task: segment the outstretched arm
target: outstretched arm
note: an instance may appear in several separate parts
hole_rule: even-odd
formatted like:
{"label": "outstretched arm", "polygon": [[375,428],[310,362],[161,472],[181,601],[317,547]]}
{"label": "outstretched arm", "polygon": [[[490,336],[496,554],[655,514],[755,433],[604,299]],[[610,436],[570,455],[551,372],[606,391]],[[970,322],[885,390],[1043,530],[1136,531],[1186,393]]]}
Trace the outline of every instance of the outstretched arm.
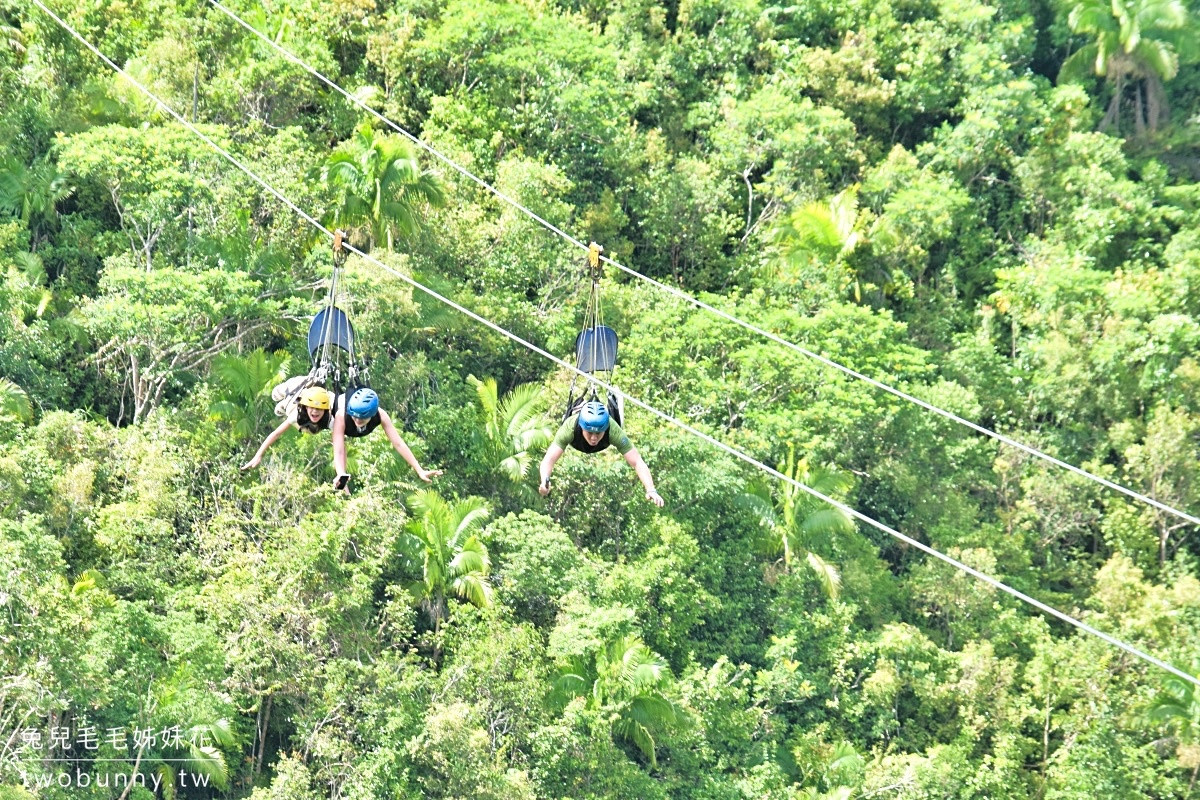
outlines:
{"label": "outstretched arm", "polygon": [[550,493],[549,480],[556,463],[563,454],[564,450],[562,446],[556,443],[552,443],[547,450],[539,468],[540,481],[538,490],[541,495],[546,496]]}
{"label": "outstretched arm", "polygon": [[646,492],[646,499],[659,507],[664,506],[664,500],[656,491],[652,475],[647,465],[636,449],[632,448],[624,456],[626,461],[635,471]]}
{"label": "outstretched arm", "polygon": [[379,412],[382,426],[393,447],[404,459],[417,474],[422,481],[430,483],[432,478],[443,474],[443,470],[424,470],[409,447],[400,436],[388,414],[382,408]]}
{"label": "outstretched arm", "polygon": [[293,424],[293,420],[290,418],[284,421],[274,430],[267,437],[260,446],[254,456],[245,464],[240,468],[243,472],[257,467],[260,463],[267,449],[285,433]]}

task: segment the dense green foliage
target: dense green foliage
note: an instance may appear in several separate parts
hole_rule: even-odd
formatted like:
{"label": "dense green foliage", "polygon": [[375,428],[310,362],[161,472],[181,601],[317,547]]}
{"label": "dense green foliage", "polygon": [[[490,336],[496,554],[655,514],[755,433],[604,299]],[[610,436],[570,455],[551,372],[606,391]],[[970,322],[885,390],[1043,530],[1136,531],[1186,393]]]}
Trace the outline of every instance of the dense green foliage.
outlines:
{"label": "dense green foliage", "polygon": [[[329,439],[288,433],[251,474],[236,470],[272,428],[270,387],[307,366],[302,334],[326,289],[331,253],[312,228],[95,59],[32,3],[0,0],[0,714],[0,798],[640,798],[737,799],[1189,797],[1200,771],[1200,707],[1193,688],[789,489],[630,406],[626,425],[668,504],[655,509],[617,455],[566,455],[543,501],[534,468],[566,398],[569,375],[354,256],[341,285],[386,408],[423,464],[446,472],[425,488],[379,433],[350,444],[354,496],[333,492]],[[1200,10],[1196,0],[812,0],[781,6],[758,0],[229,0],[254,26],[509,196],[624,263],[840,362],[1193,514],[1200,513]],[[948,422],[615,273],[604,280],[605,319],[622,335],[618,380],[625,391],[1056,607],[1194,672],[1200,664],[1200,530]],[[547,350],[569,354],[587,297],[581,252],[371,119],[203,0],[76,0],[50,4],[79,31],[303,209],[349,229],[357,245]]]}

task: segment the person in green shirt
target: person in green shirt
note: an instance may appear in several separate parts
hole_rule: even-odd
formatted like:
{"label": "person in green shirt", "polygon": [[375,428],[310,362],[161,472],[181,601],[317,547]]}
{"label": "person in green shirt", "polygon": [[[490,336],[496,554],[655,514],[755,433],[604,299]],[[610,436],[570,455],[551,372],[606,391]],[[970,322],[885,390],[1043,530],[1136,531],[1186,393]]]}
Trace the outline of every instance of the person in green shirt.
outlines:
{"label": "person in green shirt", "polygon": [[591,401],[584,404],[580,411],[567,418],[557,432],[541,463],[539,493],[546,497],[550,491],[549,480],[555,465],[568,446],[585,453],[599,452],[611,446],[615,447],[635,471],[646,492],[646,499],[659,507],[664,506],[664,500],[656,491],[650,470],[619,424],[611,416],[607,408],[599,401]]}

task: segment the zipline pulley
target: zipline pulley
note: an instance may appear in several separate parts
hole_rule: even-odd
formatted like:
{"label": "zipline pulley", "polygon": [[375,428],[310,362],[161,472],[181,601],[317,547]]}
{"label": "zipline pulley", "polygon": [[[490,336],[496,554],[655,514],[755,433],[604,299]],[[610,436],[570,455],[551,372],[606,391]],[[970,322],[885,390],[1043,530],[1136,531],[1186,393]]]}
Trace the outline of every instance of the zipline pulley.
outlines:
{"label": "zipline pulley", "polygon": [[335,231],[332,246],[332,268],[328,291],[321,309],[311,321],[308,332],[307,345],[311,363],[310,370],[303,380],[292,379],[289,383],[287,396],[277,407],[277,412],[293,402],[302,390],[311,386],[322,386],[338,396],[346,386],[353,388],[368,385],[367,368],[358,364],[355,331],[346,313],[337,306],[339,283],[348,253],[344,243],[347,235],[340,229]]}
{"label": "zipline pulley", "polygon": [[[604,248],[593,241],[588,248],[586,260],[587,275],[590,280],[590,289],[584,316],[583,328],[577,336],[575,344],[577,373],[573,375],[563,419],[570,417],[584,401],[600,399],[599,385],[589,376],[579,396],[575,394],[580,372],[594,377],[599,372],[604,383],[611,385],[615,371],[618,341],[615,331],[603,323],[600,283],[603,271],[600,255]],[[621,415],[617,398],[607,397],[605,401],[614,417],[620,422]]]}

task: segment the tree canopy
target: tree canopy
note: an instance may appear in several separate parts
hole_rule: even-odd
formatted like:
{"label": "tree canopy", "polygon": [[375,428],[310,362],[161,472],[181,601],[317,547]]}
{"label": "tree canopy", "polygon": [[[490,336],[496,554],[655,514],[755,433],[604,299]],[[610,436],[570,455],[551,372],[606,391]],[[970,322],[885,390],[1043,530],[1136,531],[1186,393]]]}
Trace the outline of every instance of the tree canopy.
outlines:
{"label": "tree canopy", "polygon": [[[34,4],[0,0],[0,768],[0,798],[435,798],[753,800],[1195,797],[1200,766],[1200,712],[1194,686],[1065,625],[628,405],[623,423],[667,504],[651,505],[621,457],[567,451],[543,500],[535,466],[560,422],[572,376],[355,255],[337,284],[382,406],[421,464],[446,471],[427,487],[379,431],[351,445],[352,495],[335,491],[328,434],[283,436],[252,474],[237,469],[275,426],[271,386],[310,363],[303,332],[329,289],[330,249],[312,227],[101,63]],[[414,136],[403,138],[206,1],[46,2],[74,28],[282,194],[378,260],[550,352],[570,358],[591,289],[583,252],[419,146],[424,142],[542,218],[628,266],[793,343],[1194,516],[1200,511],[1200,9],[1194,0],[820,0],[781,6],[757,0],[235,1],[227,8]],[[609,267],[602,277],[604,320],[620,334],[619,388],[923,543],[1196,675],[1200,661],[1200,531],[1186,520],[1084,480],[710,314]]]}

